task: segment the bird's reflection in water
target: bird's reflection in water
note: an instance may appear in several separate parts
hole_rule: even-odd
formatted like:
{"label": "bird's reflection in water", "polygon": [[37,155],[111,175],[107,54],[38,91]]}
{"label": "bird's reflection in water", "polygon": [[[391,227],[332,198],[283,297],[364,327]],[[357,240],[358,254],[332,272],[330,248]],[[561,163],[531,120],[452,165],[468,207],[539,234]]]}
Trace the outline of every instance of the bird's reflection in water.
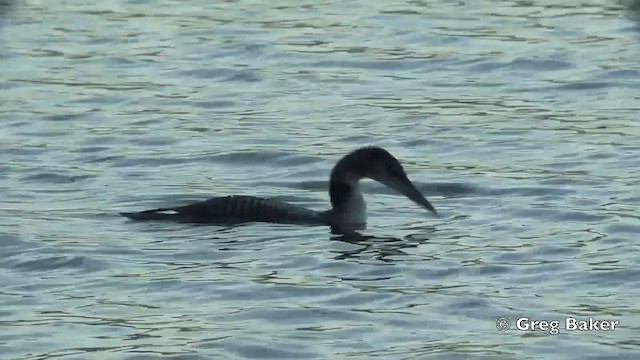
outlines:
{"label": "bird's reflection in water", "polygon": [[397,256],[408,256],[404,249],[415,248],[429,240],[428,237],[435,231],[435,227],[425,227],[420,229],[416,228],[412,229],[413,232],[401,237],[395,237],[364,235],[356,231],[330,237],[332,241],[339,241],[359,246],[358,248],[347,250],[334,250],[338,255],[334,258],[335,260],[358,259],[365,257],[389,263],[395,261]]}

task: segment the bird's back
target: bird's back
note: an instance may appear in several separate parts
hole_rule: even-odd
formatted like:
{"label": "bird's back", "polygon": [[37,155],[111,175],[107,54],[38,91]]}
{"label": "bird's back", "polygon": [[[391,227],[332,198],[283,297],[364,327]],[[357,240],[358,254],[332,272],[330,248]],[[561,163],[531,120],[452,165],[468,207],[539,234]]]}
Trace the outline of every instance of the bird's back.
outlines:
{"label": "bird's back", "polygon": [[171,220],[206,223],[229,224],[251,222],[265,222],[270,223],[327,225],[326,214],[276,200],[250,196],[235,195],[229,196],[212,198],[207,200],[179,207],[154,209],[135,213],[122,213],[122,215],[135,220]]}

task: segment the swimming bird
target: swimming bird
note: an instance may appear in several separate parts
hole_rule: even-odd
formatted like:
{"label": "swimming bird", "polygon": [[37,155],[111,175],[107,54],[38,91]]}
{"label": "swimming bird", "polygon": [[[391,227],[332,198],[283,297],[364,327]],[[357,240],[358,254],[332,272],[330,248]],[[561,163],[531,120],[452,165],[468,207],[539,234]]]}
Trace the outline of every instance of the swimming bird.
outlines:
{"label": "swimming bird", "polygon": [[372,179],[393,189],[437,216],[437,211],[412,183],[398,160],[386,150],[380,147],[368,146],[352,151],[340,159],[330,172],[329,195],[332,208],[326,211],[316,211],[272,199],[258,197],[237,195],[217,197],[183,206],[153,209],[139,212],[124,212],[120,214],[132,220],[174,220],[186,222],[221,224],[235,224],[251,222],[261,222],[287,224],[323,225],[330,226],[333,233],[342,233],[366,228],[366,205],[358,183],[364,178]]}

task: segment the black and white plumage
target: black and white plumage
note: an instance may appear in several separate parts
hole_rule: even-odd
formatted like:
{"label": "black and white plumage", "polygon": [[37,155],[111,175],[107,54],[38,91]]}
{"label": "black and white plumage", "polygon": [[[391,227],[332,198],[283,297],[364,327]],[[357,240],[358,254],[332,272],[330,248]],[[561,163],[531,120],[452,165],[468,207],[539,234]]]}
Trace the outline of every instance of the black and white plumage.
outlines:
{"label": "black and white plumage", "polygon": [[213,198],[183,206],[148,210],[137,212],[120,214],[134,220],[173,220],[191,222],[219,224],[234,224],[250,222],[262,222],[288,224],[326,225],[331,227],[333,232],[339,233],[364,228],[366,224],[366,205],[358,182],[364,178],[370,178],[392,188],[436,215],[436,210],[412,183],[408,178],[402,166],[396,158],[387,151],[379,147],[363,147],[344,156],[334,167],[331,173],[329,191],[332,208],[327,211],[319,212],[272,199],[238,195]]}

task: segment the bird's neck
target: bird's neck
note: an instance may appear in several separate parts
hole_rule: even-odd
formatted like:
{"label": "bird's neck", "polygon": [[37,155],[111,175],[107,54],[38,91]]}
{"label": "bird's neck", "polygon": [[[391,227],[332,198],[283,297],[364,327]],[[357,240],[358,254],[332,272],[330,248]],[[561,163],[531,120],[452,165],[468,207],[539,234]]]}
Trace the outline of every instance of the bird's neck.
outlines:
{"label": "bird's neck", "polygon": [[363,163],[357,156],[352,153],[339,160],[332,170],[330,180],[329,192],[332,208],[329,212],[329,221],[332,227],[352,229],[359,229],[364,228],[366,221],[366,207],[362,193],[359,186],[359,182],[363,177],[362,165]]}
{"label": "bird's neck", "polygon": [[342,179],[338,179],[332,178],[330,182],[330,187],[329,191],[332,206],[331,215],[331,223],[336,224],[347,225],[359,227],[363,227],[366,223],[366,205],[357,180],[349,181]]}

